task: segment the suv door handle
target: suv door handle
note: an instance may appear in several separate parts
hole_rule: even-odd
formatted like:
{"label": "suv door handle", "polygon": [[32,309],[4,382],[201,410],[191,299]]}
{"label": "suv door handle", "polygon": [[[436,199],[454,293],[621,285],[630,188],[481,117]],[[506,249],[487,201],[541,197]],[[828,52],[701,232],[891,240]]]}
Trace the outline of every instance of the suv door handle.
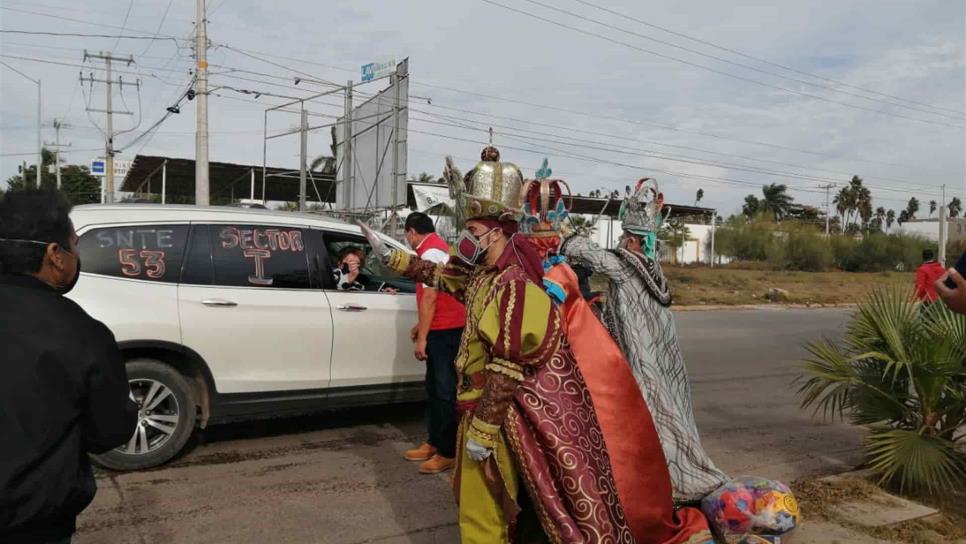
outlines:
{"label": "suv door handle", "polygon": [[206,299],[201,301],[202,304],[207,306],[224,307],[234,307],[238,304],[235,302],[223,299]]}
{"label": "suv door handle", "polygon": [[367,310],[367,307],[349,303],[351,304],[344,304],[337,306],[338,311],[339,310],[353,312],[359,312]]}

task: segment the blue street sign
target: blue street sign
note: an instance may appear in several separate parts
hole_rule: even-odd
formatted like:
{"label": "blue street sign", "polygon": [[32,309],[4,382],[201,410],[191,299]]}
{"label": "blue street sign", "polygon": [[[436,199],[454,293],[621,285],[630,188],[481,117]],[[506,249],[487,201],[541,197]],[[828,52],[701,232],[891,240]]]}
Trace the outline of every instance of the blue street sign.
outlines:
{"label": "blue street sign", "polygon": [[374,77],[374,73],[375,63],[369,63],[361,66],[361,78],[362,82],[366,82],[371,81]]}
{"label": "blue street sign", "polygon": [[98,175],[102,176],[105,175],[106,167],[106,161],[102,159],[92,159],[90,170],[93,175]]}

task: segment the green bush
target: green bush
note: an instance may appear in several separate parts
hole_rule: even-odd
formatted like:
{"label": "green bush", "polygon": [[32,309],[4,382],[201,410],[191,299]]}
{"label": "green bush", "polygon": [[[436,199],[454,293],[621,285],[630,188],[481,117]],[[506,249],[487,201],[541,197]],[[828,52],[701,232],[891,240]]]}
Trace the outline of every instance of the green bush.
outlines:
{"label": "green bush", "polygon": [[[927,239],[918,235],[873,233],[865,235],[833,234],[827,237],[815,226],[790,222],[778,225],[765,221],[748,221],[741,217],[733,217],[716,230],[715,253],[738,261],[764,262],[774,270],[824,271],[835,266],[843,271],[861,272],[890,271],[898,269],[912,271],[920,264],[922,251],[935,245]],[[959,256],[955,254],[950,254],[949,260]]]}

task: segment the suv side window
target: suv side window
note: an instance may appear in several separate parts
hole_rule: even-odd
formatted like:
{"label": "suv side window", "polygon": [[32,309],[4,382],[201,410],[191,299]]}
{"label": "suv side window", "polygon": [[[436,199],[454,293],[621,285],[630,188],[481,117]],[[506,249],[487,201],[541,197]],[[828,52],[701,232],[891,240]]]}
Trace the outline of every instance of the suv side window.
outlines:
{"label": "suv side window", "polygon": [[109,276],[159,282],[178,283],[188,230],[188,225],[135,225],[116,227],[95,228],[83,233],[78,244],[78,251],[82,259],[84,272]]}
{"label": "suv side window", "polygon": [[282,226],[218,224],[208,226],[208,238],[211,248],[213,272],[213,284],[227,286],[298,289],[311,289],[310,270],[303,229]]}
{"label": "suv side window", "polygon": [[[324,236],[326,249],[331,270],[329,275],[334,277],[340,254],[349,248],[357,248],[362,250],[366,256],[361,273],[367,281],[364,282],[366,291],[381,291],[388,288],[397,290],[402,293],[415,293],[415,283],[408,279],[397,274],[386,266],[380,259],[372,254],[371,247],[366,239],[359,235],[335,232],[325,232]],[[330,289],[334,288],[334,279],[331,283],[327,281],[326,288]]]}

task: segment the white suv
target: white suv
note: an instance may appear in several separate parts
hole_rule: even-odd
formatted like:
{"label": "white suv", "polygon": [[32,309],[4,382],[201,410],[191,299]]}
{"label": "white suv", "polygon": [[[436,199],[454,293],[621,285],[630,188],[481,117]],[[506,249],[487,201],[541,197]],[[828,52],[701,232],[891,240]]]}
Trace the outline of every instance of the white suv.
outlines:
{"label": "white suv", "polygon": [[[337,290],[336,256],[351,245],[369,253],[369,247],[358,227],[322,216],[240,209],[135,204],[77,206],[70,215],[80,238],[79,249],[83,272],[70,297],[112,330],[125,357],[133,397],[140,405],[139,423],[128,444],[96,458],[103,466],[125,471],[162,464],[179,453],[196,427],[225,421],[299,413],[347,405],[416,401],[422,396],[425,367],[413,358],[409,332],[417,320],[413,283],[390,272],[375,258],[366,259],[367,291]],[[404,246],[387,237],[386,242],[397,249]]]}

